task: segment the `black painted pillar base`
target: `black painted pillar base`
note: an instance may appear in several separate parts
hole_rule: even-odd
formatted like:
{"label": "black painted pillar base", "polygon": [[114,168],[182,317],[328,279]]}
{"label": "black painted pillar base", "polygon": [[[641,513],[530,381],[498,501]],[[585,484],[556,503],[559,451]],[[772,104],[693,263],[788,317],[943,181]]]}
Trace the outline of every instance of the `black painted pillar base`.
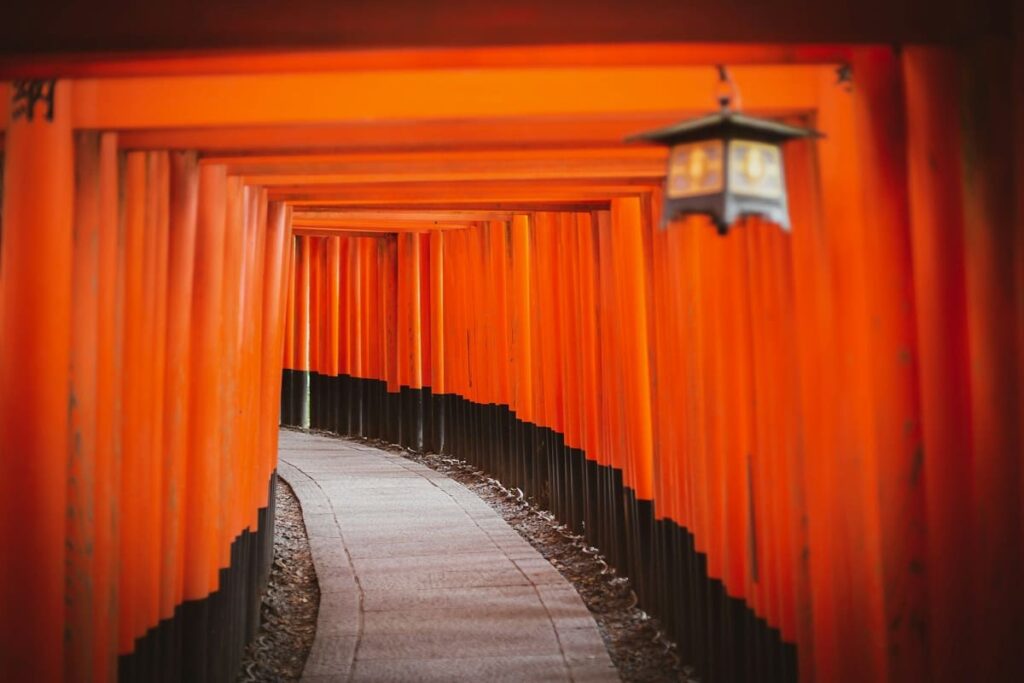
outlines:
{"label": "black painted pillar base", "polygon": [[176,608],[172,617],[162,621],[136,641],[133,653],[118,658],[118,679],[123,683],[215,683],[236,680],[245,648],[256,634],[260,623],[260,604],[268,582],[273,555],[273,537],[276,471],[268,484],[268,505],[258,512],[258,529],[243,531],[233,542],[230,551],[230,566],[219,571],[218,589],[204,599],[187,601]]}

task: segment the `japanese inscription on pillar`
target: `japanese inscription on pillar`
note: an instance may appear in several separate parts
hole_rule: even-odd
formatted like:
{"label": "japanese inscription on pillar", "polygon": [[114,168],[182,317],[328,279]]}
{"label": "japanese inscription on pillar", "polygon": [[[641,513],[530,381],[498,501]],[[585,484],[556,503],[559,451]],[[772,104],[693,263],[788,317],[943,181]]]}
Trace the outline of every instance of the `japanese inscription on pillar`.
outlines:
{"label": "japanese inscription on pillar", "polygon": [[17,80],[13,82],[12,109],[12,120],[16,121],[23,117],[28,121],[33,121],[36,114],[37,104],[41,103],[44,105],[43,114],[47,121],[53,121],[54,113],[54,99],[56,79],[34,79],[32,80]]}

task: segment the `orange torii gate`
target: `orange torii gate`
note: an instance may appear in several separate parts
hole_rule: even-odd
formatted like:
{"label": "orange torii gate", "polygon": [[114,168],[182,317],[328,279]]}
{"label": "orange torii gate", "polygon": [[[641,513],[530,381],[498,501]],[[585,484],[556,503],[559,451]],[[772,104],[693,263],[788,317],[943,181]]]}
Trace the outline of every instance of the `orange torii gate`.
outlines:
{"label": "orange torii gate", "polygon": [[[580,526],[634,580],[643,603],[663,617],[707,679],[940,680],[1012,677],[1014,625],[1024,609],[1015,579],[1021,568],[1020,260],[1014,240],[1010,152],[990,131],[1011,129],[1011,109],[990,106],[954,121],[964,88],[950,73],[1002,73],[989,57],[934,48],[794,50],[704,46],[692,49],[548,50],[535,59],[513,49],[451,51],[440,56],[241,58],[92,63],[53,87],[53,121],[36,102],[32,120],[0,98],[6,129],[0,293],[0,478],[19,485],[0,507],[0,547],[12,549],[0,582],[0,670],[14,678],[149,678],[158,667],[191,681],[227,677],[250,630],[265,566],[283,356],[286,424],[309,414],[317,426],[451,450],[545,500],[565,522]],[[664,152],[612,146],[625,133],[706,108],[715,73],[699,64],[731,60],[762,63],[732,69],[748,109],[813,119],[829,138],[788,152],[794,232],[751,220],[722,239],[696,218],[660,230],[659,189]],[[833,62],[852,60],[854,85],[837,84]],[[309,372],[313,404],[295,398]],[[524,134],[531,149],[509,149]],[[205,641],[212,624],[223,640]]]}

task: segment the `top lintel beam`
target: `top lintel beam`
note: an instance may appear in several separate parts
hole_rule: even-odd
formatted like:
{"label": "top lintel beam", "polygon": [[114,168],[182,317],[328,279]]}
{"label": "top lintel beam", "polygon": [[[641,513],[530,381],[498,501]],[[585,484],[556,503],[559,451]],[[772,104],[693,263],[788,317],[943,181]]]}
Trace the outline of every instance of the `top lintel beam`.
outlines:
{"label": "top lintel beam", "polygon": [[[292,126],[371,121],[378,123],[418,120],[478,120],[526,116],[569,116],[704,111],[713,106],[717,74],[713,68],[681,66],[633,66],[582,68],[524,68],[350,72],[84,79],[73,82],[72,112],[76,129],[124,130],[286,124]],[[731,74],[741,90],[745,107],[750,111],[773,110],[811,111],[815,108],[824,66],[737,66]],[[0,108],[9,106],[9,90],[0,87]]]}

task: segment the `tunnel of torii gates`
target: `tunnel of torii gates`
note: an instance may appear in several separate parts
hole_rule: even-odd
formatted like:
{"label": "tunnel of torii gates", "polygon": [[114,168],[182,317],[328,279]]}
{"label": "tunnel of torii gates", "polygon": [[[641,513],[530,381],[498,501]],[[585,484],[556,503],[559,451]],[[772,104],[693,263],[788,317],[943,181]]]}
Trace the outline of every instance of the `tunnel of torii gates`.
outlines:
{"label": "tunnel of torii gates", "polygon": [[[48,80],[2,85],[3,200],[0,272],[0,676],[4,681],[231,680],[256,625],[272,552],[273,487],[279,423],[371,438],[460,457],[523,492],[601,549],[678,643],[678,654],[706,681],[1020,681],[1022,676],[1021,284],[1022,71],[1004,46],[765,46],[710,44],[376,51],[236,60],[206,57],[79,63]],[[826,137],[785,147],[792,230],[746,218],[722,236],[701,216],[661,223],[665,148],[623,143],[632,133],[712,109],[718,63],[729,64],[745,110],[818,128]],[[39,76],[26,61],[10,77]]]}

